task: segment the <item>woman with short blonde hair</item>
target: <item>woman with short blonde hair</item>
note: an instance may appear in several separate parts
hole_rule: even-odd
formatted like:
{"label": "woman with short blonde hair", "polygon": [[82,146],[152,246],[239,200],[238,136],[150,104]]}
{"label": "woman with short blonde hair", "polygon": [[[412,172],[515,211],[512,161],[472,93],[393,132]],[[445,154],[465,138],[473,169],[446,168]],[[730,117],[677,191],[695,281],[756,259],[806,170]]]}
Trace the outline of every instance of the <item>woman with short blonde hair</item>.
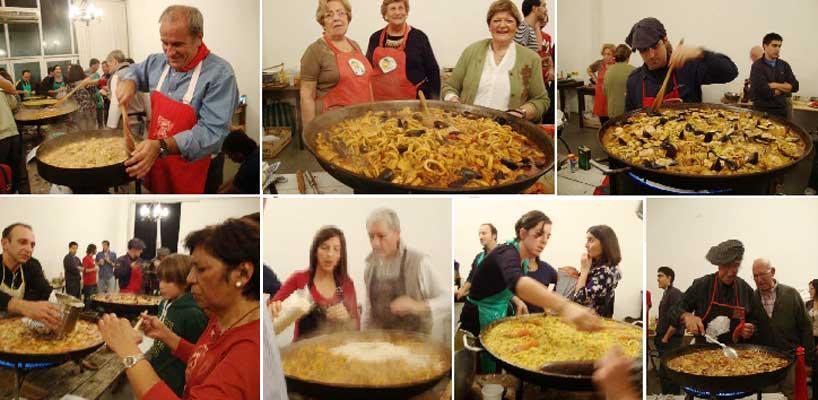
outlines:
{"label": "woman with short blonde hair", "polygon": [[378,101],[397,100],[413,100],[417,98],[419,90],[423,92],[426,98],[435,99],[439,98],[440,86],[440,71],[429,40],[425,33],[407,24],[409,0],[383,0],[381,6],[382,17],[388,23],[386,27],[375,32],[370,36],[367,55],[373,67],[372,83],[374,99]]}
{"label": "woman with short blonde hair", "polygon": [[496,0],[489,8],[487,15],[487,22],[491,38],[476,42],[463,51],[450,78],[443,87],[441,97],[446,101],[458,102],[477,105],[504,111],[527,120],[538,121],[549,107],[550,101],[544,85],[540,55],[531,50],[514,42],[515,35],[522,18],[514,3],[509,0]]}
{"label": "woman with short blonde hair", "polygon": [[372,74],[372,67],[357,43],[346,36],[352,16],[352,9],[348,0],[319,0],[316,12],[316,20],[324,29],[323,35],[306,49],[301,60],[301,85],[300,89],[302,122],[306,125],[322,112],[333,109],[372,101],[372,91],[370,79]]}

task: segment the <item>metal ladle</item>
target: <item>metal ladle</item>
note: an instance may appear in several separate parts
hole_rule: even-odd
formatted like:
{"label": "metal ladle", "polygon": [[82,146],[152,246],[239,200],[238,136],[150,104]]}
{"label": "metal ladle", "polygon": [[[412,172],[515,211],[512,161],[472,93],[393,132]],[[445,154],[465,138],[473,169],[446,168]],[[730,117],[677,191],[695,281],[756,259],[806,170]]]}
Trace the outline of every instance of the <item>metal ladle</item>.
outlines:
{"label": "metal ladle", "polygon": [[704,336],[707,342],[713,343],[718,345],[722,347],[723,352],[725,356],[731,359],[738,359],[738,353],[734,348],[727,346],[708,334],[705,334]]}

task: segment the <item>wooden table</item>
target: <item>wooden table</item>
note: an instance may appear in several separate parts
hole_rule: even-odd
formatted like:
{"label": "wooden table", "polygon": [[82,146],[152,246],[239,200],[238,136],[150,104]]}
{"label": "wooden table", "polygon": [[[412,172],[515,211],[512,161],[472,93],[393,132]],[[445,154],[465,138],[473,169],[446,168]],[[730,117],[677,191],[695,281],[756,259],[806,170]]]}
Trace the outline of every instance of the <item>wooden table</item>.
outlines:
{"label": "wooden table", "polygon": [[565,97],[565,91],[575,89],[579,87],[583,86],[583,82],[571,79],[569,80],[559,80],[557,83],[557,87],[559,94],[560,105],[560,109],[565,113],[566,102]]}
{"label": "wooden table", "polygon": [[579,128],[585,128],[584,122],[585,100],[585,96],[589,95],[593,97],[595,94],[595,87],[592,85],[585,85],[576,88],[577,94],[578,107],[579,117]]}
{"label": "wooden table", "polygon": [[[81,372],[80,368],[75,362],[70,362],[51,368],[36,370],[29,372],[25,379],[21,395],[30,400],[45,399],[43,400],[59,399],[68,394],[94,400],[98,399],[110,389],[115,390],[120,386],[120,378],[124,378],[124,366],[119,357],[105,346],[85,358],[100,368],[95,371],[85,370]],[[15,379],[13,370],[0,367],[0,398],[5,399],[12,398]],[[39,389],[45,389],[45,393],[38,394]]]}
{"label": "wooden table", "polygon": [[295,122],[296,131],[295,133],[298,138],[299,144],[299,149],[304,149],[304,144],[301,137],[302,126],[300,102],[300,87],[296,86],[279,87],[265,86],[263,88],[263,95],[264,103],[275,101],[283,101],[293,104],[295,111]]}
{"label": "wooden table", "polygon": [[818,108],[814,108],[809,106],[810,102],[801,100],[797,101],[794,100],[792,103],[793,105],[793,110],[805,111],[810,112],[818,112]]}

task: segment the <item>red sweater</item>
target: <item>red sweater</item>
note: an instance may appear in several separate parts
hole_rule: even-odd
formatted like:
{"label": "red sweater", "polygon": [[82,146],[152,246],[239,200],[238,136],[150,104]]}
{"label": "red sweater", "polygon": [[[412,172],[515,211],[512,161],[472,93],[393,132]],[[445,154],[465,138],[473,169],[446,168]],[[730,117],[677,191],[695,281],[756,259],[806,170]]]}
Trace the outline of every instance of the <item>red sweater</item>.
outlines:
{"label": "red sweater", "polygon": [[82,259],[83,273],[83,286],[90,286],[97,285],[97,274],[95,261],[93,256],[87,255]]}
{"label": "red sweater", "polygon": [[142,274],[141,267],[132,264],[131,276],[127,287],[121,290],[122,293],[134,293],[136,294],[141,293],[142,285]]}
{"label": "red sweater", "polygon": [[[272,299],[272,301],[283,301],[288,297],[296,290],[304,288],[309,284],[309,269],[293,273],[283,284],[279,290]],[[352,318],[356,321],[357,329],[360,329],[360,318],[358,312],[357,302],[354,284],[350,278],[346,277],[341,286],[343,293],[345,307]],[[338,303],[337,296],[328,299],[323,297],[317,290],[314,285],[310,285],[309,289],[312,297],[319,306],[330,306]],[[298,324],[295,324],[294,340],[299,337],[299,333]]]}
{"label": "red sweater", "polygon": [[[185,375],[186,383],[182,399],[190,400],[209,399],[253,400],[260,399],[260,321],[258,320],[230,329],[222,337],[216,337],[218,329],[216,319],[211,318],[206,328],[195,345],[182,339],[173,355],[188,364]],[[180,399],[164,382],[160,381],[147,392],[142,400],[157,400]]]}

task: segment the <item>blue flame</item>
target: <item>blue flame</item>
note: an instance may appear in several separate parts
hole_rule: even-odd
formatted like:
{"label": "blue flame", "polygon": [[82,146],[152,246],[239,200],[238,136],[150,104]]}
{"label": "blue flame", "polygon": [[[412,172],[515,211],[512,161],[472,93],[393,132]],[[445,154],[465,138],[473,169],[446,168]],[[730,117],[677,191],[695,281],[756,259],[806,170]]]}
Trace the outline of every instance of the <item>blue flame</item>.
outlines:
{"label": "blue flame", "polygon": [[[724,400],[730,400],[743,398],[751,395],[754,392],[720,392],[715,394],[716,398]],[[696,397],[701,398],[708,399],[712,397],[711,392],[703,391],[688,387],[683,387],[684,391],[691,394]]]}
{"label": "blue flame", "polygon": [[39,363],[18,363],[8,362],[0,360],[0,367],[4,367],[13,369],[30,370],[47,368],[52,367],[58,365],[57,363],[49,363],[45,362]]}

